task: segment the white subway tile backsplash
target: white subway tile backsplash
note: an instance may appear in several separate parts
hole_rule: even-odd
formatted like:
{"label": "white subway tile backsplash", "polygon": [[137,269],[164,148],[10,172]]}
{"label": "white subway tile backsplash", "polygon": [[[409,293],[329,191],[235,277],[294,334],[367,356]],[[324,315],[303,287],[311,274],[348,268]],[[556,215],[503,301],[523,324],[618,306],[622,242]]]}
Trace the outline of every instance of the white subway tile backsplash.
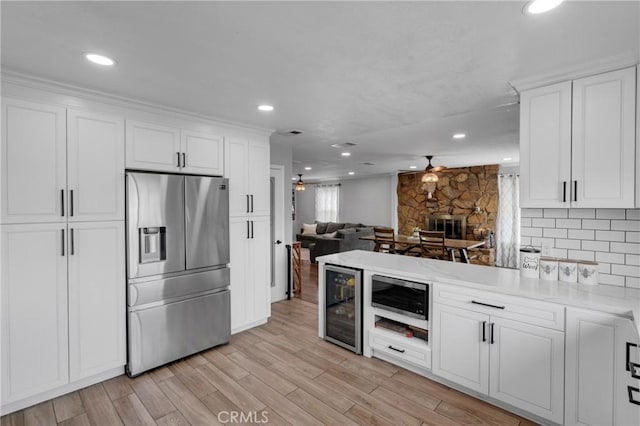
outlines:
{"label": "white subway tile backsplash", "polygon": [[596,212],[596,218],[599,219],[620,219],[624,220],[625,218],[625,210],[623,209],[597,209]]}
{"label": "white subway tile backsplash", "polygon": [[549,219],[535,218],[533,219],[532,220],[532,226],[534,227],[538,227],[551,228],[555,227],[555,219]]}
{"label": "white subway tile backsplash", "polygon": [[600,284],[614,285],[619,286],[625,286],[625,277],[623,276],[615,275],[603,274],[599,274],[599,280]]}
{"label": "white subway tile backsplash", "polygon": [[584,219],[582,222],[582,228],[585,229],[592,229],[609,230],[610,228],[610,220],[594,220]]}
{"label": "white subway tile backsplash", "polygon": [[595,219],[595,209],[569,209],[569,213],[568,217],[571,218],[591,219]]}
{"label": "white subway tile backsplash", "polygon": [[555,242],[555,247],[558,248],[570,249],[574,249],[578,250],[581,249],[581,240],[561,239],[556,239]]}
{"label": "white subway tile backsplash", "polygon": [[568,257],[572,259],[579,260],[591,261],[595,261],[595,254],[593,251],[573,250],[568,250]]}
{"label": "white subway tile backsplash", "polygon": [[640,209],[522,209],[521,228],[521,246],[530,245],[540,248],[549,248],[545,254],[555,257],[599,262],[600,283],[605,284],[640,288]]}
{"label": "white subway tile backsplash", "polygon": [[599,252],[597,253],[596,254],[596,261],[599,262],[607,262],[611,263],[624,264],[625,262],[625,255],[620,253],[607,253]]}
{"label": "white subway tile backsplash", "polygon": [[526,209],[521,209],[521,217],[532,218],[539,218],[543,217],[543,209],[529,208],[524,208]]}
{"label": "white subway tile backsplash", "polygon": [[582,241],[582,250],[590,250],[602,252],[609,252],[609,244],[611,243],[604,241]]}
{"label": "white subway tile backsplash", "polygon": [[566,228],[579,229],[582,227],[582,223],[581,219],[557,219],[556,222],[556,227],[559,228]]}
{"label": "white subway tile backsplash", "polygon": [[640,244],[634,243],[625,243],[612,242],[610,245],[610,250],[611,252],[631,254],[640,254]]}
{"label": "white subway tile backsplash", "polygon": [[627,231],[631,231],[640,232],[640,221],[613,220],[611,222],[611,230]]}
{"label": "white subway tile backsplash", "polygon": [[624,231],[604,231],[598,230],[595,234],[595,239],[598,240],[624,242],[626,237]]}
{"label": "white subway tile backsplash", "polygon": [[626,212],[626,219],[629,220],[640,220],[640,209],[627,209]]}
{"label": "white subway tile backsplash", "polygon": [[543,209],[543,216],[546,218],[567,218],[568,216],[568,209],[546,208],[548,209]]}
{"label": "white subway tile backsplash", "polygon": [[573,239],[588,239],[593,240],[595,235],[595,231],[591,230],[570,230],[572,229],[568,230],[568,238]]}
{"label": "white subway tile backsplash", "polygon": [[567,230],[565,229],[543,228],[543,236],[547,238],[567,238]]}
{"label": "white subway tile backsplash", "polygon": [[618,275],[622,275],[634,277],[640,277],[640,267],[633,265],[618,265],[614,264],[611,266],[612,270],[612,274]]}

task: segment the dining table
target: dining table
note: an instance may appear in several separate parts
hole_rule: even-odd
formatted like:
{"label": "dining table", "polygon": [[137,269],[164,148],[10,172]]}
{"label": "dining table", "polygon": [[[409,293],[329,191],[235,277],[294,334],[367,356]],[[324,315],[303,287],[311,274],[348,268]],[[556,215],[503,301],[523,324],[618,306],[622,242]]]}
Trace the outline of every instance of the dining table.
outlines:
{"label": "dining table", "polygon": [[[483,247],[487,241],[483,240],[473,240],[453,239],[445,238],[444,243],[447,251],[448,251],[452,261],[456,260],[455,252],[457,250],[463,263],[470,263],[470,258],[468,252],[468,250],[475,248]],[[399,245],[402,249],[395,249],[400,253],[405,253],[414,248],[419,247],[420,243],[419,237],[409,236],[410,235],[397,234],[393,241],[397,248]],[[367,236],[360,237],[360,240],[375,241],[375,235],[369,235]]]}

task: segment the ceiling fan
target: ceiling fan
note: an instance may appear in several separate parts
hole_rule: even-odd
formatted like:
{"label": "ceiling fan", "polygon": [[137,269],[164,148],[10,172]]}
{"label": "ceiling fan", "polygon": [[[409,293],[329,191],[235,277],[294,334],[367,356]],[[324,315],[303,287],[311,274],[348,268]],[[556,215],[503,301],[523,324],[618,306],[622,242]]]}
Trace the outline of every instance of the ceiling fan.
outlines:
{"label": "ceiling fan", "polygon": [[428,160],[428,164],[424,170],[399,170],[400,174],[408,174],[425,173],[423,172],[432,173],[436,173],[442,171],[446,169],[446,167],[442,166],[433,166],[431,162],[434,156],[432,155],[425,155],[424,157]]}

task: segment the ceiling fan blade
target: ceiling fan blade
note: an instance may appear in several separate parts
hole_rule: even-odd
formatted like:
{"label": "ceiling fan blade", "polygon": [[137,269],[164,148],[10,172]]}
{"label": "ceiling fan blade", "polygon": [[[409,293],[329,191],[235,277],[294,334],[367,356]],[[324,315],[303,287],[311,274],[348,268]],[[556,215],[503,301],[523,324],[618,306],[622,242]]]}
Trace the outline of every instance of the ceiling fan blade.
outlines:
{"label": "ceiling fan blade", "polygon": [[444,170],[447,168],[444,166],[437,166],[435,167],[430,171],[435,172],[439,172]]}

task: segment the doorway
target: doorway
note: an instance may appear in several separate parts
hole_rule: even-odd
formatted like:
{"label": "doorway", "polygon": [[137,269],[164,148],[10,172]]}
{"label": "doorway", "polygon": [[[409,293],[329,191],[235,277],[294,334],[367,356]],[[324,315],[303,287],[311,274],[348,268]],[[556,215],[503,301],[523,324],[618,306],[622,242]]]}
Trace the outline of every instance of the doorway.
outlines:
{"label": "doorway", "polygon": [[278,165],[271,165],[270,173],[271,219],[271,303],[285,299],[288,288],[287,275],[287,256],[285,242],[285,191],[284,166]]}

